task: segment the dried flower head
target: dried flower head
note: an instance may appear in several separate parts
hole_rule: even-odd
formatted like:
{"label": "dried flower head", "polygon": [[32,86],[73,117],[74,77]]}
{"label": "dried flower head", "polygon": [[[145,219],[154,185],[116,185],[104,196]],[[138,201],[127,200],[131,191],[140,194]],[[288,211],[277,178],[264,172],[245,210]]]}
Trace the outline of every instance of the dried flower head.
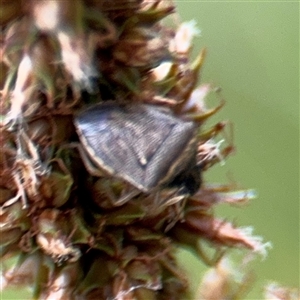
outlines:
{"label": "dried flower head", "polygon": [[[254,197],[253,190],[235,191],[234,187],[209,184],[205,179],[205,171],[218,163],[222,164],[235,148],[223,141],[221,136],[228,124],[222,121],[208,128],[206,121],[223,107],[224,101],[212,86],[204,83],[198,86],[199,73],[204,62],[205,50],[200,51],[195,60],[189,61],[194,37],[200,35],[194,21],[168,25],[167,19],[176,12],[173,1],[109,0],[31,0],[27,1],[1,1],[0,81],[0,208],[1,260],[19,257],[14,266],[3,270],[1,290],[9,286],[32,286],[34,299],[186,299],[190,284],[176,261],[176,249],[187,246],[209,265],[217,264],[228,248],[245,248],[264,255],[268,245],[253,235],[249,228],[240,228],[228,221],[216,218],[212,209],[220,203],[241,204]],[[216,299],[214,295],[233,295],[226,292],[227,276],[219,262],[214,291],[210,282],[203,288],[207,299]],[[209,243],[215,250],[215,257],[209,259],[202,247],[202,243]],[[208,93],[216,94],[220,102],[212,109],[207,98]]]}

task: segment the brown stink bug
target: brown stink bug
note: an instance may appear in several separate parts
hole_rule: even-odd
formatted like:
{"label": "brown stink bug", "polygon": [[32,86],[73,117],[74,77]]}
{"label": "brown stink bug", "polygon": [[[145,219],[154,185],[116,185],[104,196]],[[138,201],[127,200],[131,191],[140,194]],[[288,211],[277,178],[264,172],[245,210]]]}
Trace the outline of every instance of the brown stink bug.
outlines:
{"label": "brown stink bug", "polygon": [[[81,154],[87,168],[92,175],[101,176],[108,174],[114,177],[119,178],[129,183],[141,191],[148,193],[157,187],[165,185],[188,185],[189,177],[193,178],[198,177],[195,181],[195,186],[187,190],[197,190],[200,184],[200,175],[198,170],[197,176],[192,175],[195,171],[196,165],[197,133],[198,125],[194,122],[185,120],[175,115],[167,108],[146,104],[120,104],[116,102],[110,101],[95,105],[81,112],[75,119],[75,125],[82,145]],[[187,171],[192,169],[192,172]]]}

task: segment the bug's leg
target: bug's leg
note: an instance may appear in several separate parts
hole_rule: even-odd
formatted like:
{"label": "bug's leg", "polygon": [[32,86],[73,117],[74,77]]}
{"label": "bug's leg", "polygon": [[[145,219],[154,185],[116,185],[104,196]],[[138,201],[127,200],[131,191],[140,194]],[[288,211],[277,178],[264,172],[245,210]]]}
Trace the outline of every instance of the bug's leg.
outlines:
{"label": "bug's leg", "polygon": [[186,198],[190,195],[186,193],[177,188],[171,188],[169,189],[165,189],[157,192],[155,198],[155,206],[153,211],[157,213],[157,214],[161,211],[167,209],[168,211],[167,224],[164,230],[167,232],[180,220],[184,218],[183,212],[183,208],[186,202]]}
{"label": "bug's leg", "polygon": [[90,175],[98,177],[102,177],[103,176],[103,172],[94,164],[84,150],[81,144],[77,143],[73,143],[69,145],[70,147],[75,148],[77,149],[79,153],[83,163],[86,169]]}
{"label": "bug's leg", "polygon": [[88,173],[92,176],[96,177],[100,177],[94,185],[94,189],[97,191],[96,194],[101,191],[101,194],[104,194],[106,199],[109,201],[110,205],[115,206],[120,206],[139,194],[140,192],[139,190],[127,183],[121,180],[117,179],[113,179],[111,178],[93,163],[85,151],[81,144],[77,143],[72,143],[70,146],[77,149],[79,153],[83,163]]}
{"label": "bug's leg", "polygon": [[109,178],[101,177],[96,180],[93,184],[92,189],[93,198],[96,203],[101,207],[105,209],[114,207],[121,206],[126,203],[134,197],[141,193],[139,190],[135,188],[121,180],[113,178]]}
{"label": "bug's leg", "polygon": [[175,192],[175,193],[169,196],[169,198],[165,199],[164,204],[163,202],[163,206],[168,206],[175,205],[179,203],[185,199],[188,195],[189,194],[182,194],[179,192]]}
{"label": "bug's leg", "polygon": [[139,190],[129,184],[125,183],[124,185],[125,185],[124,189],[123,189],[119,198],[115,203],[117,206],[122,205],[130,200],[136,196],[141,193]]}
{"label": "bug's leg", "polygon": [[[168,206],[172,206],[172,215],[170,219],[172,221],[168,225],[165,230],[170,230],[174,226],[176,222],[184,218],[184,208],[187,198],[194,194],[198,191],[201,185],[201,168],[196,164],[188,170],[176,176],[173,180],[169,185],[168,188],[162,191],[162,200],[163,198],[162,204],[164,207]],[[164,196],[163,193],[167,193]]]}

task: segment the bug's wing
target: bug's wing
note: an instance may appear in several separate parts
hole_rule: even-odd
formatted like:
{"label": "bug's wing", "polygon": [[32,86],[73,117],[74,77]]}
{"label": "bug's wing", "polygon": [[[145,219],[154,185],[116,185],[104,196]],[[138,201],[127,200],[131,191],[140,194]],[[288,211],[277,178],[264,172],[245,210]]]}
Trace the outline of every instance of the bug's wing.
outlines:
{"label": "bug's wing", "polygon": [[84,112],[78,116],[76,120],[80,138],[92,160],[99,166],[111,174],[127,181],[141,190],[147,192],[161,183],[167,180],[181,170],[187,162],[184,156],[188,156],[191,148],[194,148],[194,139],[196,127],[193,122],[187,122],[175,117],[171,114],[154,106],[149,105],[123,106],[105,103],[94,107]]}

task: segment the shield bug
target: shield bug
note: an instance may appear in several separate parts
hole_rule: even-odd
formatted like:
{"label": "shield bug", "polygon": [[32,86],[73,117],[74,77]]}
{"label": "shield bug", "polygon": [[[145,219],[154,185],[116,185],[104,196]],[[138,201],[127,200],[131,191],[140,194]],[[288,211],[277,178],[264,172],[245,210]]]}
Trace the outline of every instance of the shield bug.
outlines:
{"label": "shield bug", "polygon": [[[149,193],[157,187],[165,185],[185,185],[185,181],[191,176],[187,169],[195,169],[195,163],[197,143],[197,134],[198,125],[194,122],[185,120],[175,115],[168,108],[147,104],[120,104],[116,102],[110,101],[90,107],[79,114],[75,119],[75,125],[82,145],[81,150],[81,155],[86,166],[92,175],[103,176],[103,172],[117,178],[124,180],[143,192]],[[188,174],[185,178],[182,174]],[[199,181],[195,185],[200,185]]]}

